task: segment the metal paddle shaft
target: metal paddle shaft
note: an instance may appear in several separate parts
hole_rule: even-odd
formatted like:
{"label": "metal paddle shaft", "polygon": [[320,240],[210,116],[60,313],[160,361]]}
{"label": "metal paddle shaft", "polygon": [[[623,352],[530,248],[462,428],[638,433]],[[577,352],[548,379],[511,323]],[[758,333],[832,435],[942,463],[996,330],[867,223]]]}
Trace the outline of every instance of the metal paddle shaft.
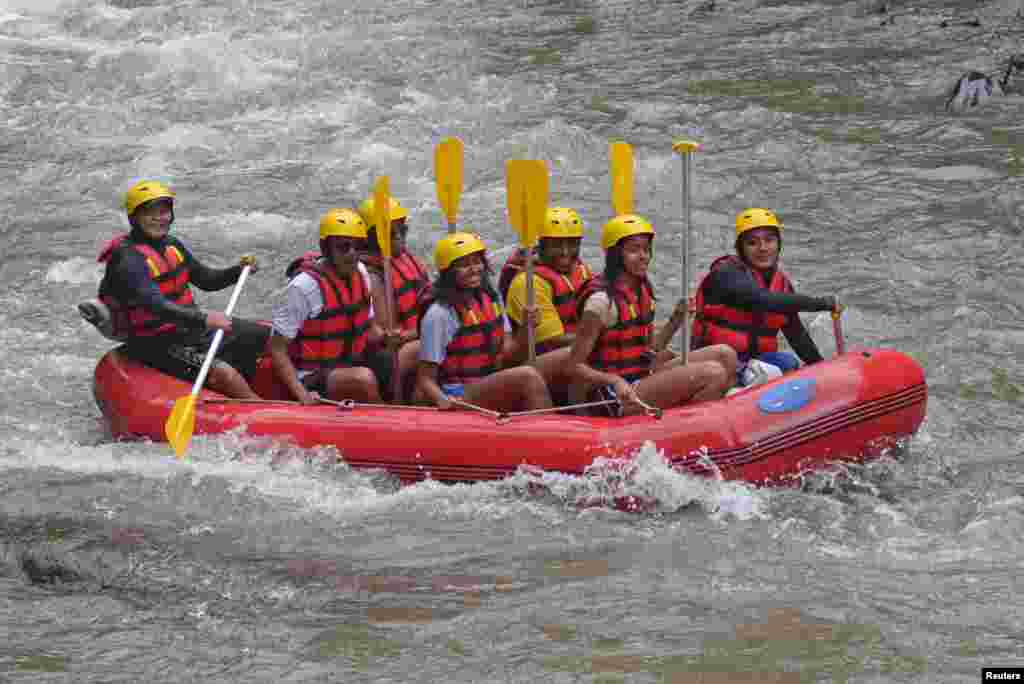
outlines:
{"label": "metal paddle shaft", "polygon": [[[531,311],[535,308],[534,273],[534,249],[531,247],[526,250],[526,292],[528,307]],[[523,322],[527,327],[528,349],[528,363],[533,364],[536,359],[536,331],[534,326],[529,319],[529,312]]]}
{"label": "metal paddle shaft", "polygon": [[[390,334],[397,318],[391,273],[392,271],[392,250],[391,201],[388,176],[382,176],[376,181],[374,189],[374,221],[376,233],[382,256],[385,296],[384,313],[385,331]],[[397,349],[392,352],[391,395],[393,400],[398,400],[401,386]]]}
{"label": "metal paddle shaft", "polygon": [[[175,403],[165,425],[165,436],[179,459],[184,456],[194,430],[196,400],[211,367],[224,336],[224,331],[219,329],[215,334],[209,349],[189,395],[179,398]],[[252,267],[246,264],[242,270],[224,313],[229,318],[235,307],[246,280]]]}
{"label": "metal paddle shaft", "polygon": [[684,225],[681,237],[682,294],[685,312],[680,333],[681,353],[682,364],[687,364],[690,345],[691,326],[689,308],[691,271],[690,246],[692,227],[692,181],[693,153],[701,147],[697,142],[690,140],[680,140],[673,143],[673,149],[682,156],[682,198]]}
{"label": "metal paddle shaft", "polygon": [[836,357],[845,353],[845,342],[841,324],[841,312],[837,310],[833,310],[831,314],[833,321],[833,326],[836,348]]}
{"label": "metal paddle shaft", "polygon": [[[204,383],[207,375],[211,367],[224,336],[224,331],[220,328],[216,332],[206,357],[191,391],[191,395],[197,395]],[[251,267],[246,264],[242,270],[234,290],[224,311],[225,317],[230,317],[236,305],[245,282],[249,274]]]}

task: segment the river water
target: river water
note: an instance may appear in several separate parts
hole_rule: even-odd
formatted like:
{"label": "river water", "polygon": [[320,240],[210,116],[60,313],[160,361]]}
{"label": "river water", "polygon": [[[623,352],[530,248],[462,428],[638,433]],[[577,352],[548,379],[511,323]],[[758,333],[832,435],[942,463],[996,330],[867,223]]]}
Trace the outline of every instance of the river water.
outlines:
{"label": "river water", "polygon": [[[469,682],[976,682],[982,667],[1024,664],[1024,610],[1018,597],[1024,523],[1022,311],[1024,203],[1024,98],[1005,97],[958,116],[943,111],[944,94],[964,69],[996,71],[1024,37],[1024,3],[827,0],[574,1],[258,0],[0,0],[0,277],[0,373],[8,395],[0,401],[0,624],[0,681],[86,682],[464,681]],[[411,212],[411,248],[425,256],[445,229],[433,188],[433,146],[448,134],[466,141],[466,185],[458,220],[505,253],[515,240],[504,210],[504,161],[513,158],[545,158],[551,171],[552,203],[579,208],[589,228],[583,255],[597,266],[599,226],[610,217],[607,145],[625,138],[636,152],[636,206],[660,231],[653,277],[665,303],[680,293],[681,173],[671,140],[694,135],[705,144],[695,161],[694,249],[701,267],[729,248],[732,216],[747,206],[773,207],[785,221],[784,259],[800,290],[843,297],[848,342],[904,350],[925,367],[930,390],[928,419],[906,454],[790,489],[763,490],[669,473],[652,453],[641,453],[640,481],[664,503],[660,514],[638,515],[582,505],[609,484],[606,478],[552,478],[540,497],[526,473],[496,484],[395,486],[388,478],[332,463],[332,453],[267,448],[236,435],[193,439],[188,463],[174,462],[166,445],[112,442],[90,394],[94,363],[111,345],[77,317],[74,304],[96,292],[98,246],[125,226],[119,197],[138,177],[160,177],[178,191],[176,231],[206,262],[223,266],[252,251],[265,266],[248,283],[237,312],[267,318],[288,260],[315,244],[316,221],[325,208],[357,204],[380,174]],[[804,317],[826,355],[834,350],[827,316]],[[224,307],[228,291],[199,294],[204,306]]]}

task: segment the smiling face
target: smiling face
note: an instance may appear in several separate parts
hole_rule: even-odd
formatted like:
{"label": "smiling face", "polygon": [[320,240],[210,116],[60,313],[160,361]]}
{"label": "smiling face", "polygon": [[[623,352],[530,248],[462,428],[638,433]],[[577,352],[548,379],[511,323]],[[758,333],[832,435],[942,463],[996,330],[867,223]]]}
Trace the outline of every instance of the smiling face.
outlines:
{"label": "smiling face", "polygon": [[624,272],[636,278],[645,278],[651,259],[651,235],[634,235],[623,239],[618,243],[622,253]]}
{"label": "smiling face", "polygon": [[773,269],[777,265],[780,247],[780,238],[777,230],[773,228],[757,228],[743,234],[739,242],[740,256],[755,269],[764,271]]}
{"label": "smiling face", "polygon": [[539,255],[542,262],[560,273],[570,275],[579,256],[581,238],[541,238],[539,245],[540,250]]}
{"label": "smiling face", "polygon": [[356,268],[360,254],[366,251],[366,241],[351,237],[332,236],[323,241],[322,246],[323,252],[339,275],[346,276],[352,273]]}
{"label": "smiling face", "polygon": [[169,199],[160,199],[145,203],[137,208],[132,217],[134,223],[148,239],[158,241],[168,235],[173,218],[173,202]]}
{"label": "smiling face", "polygon": [[460,289],[473,289],[481,287],[483,281],[483,277],[486,267],[486,263],[483,252],[475,252],[459,258],[452,262],[451,267],[454,273],[456,286]]}

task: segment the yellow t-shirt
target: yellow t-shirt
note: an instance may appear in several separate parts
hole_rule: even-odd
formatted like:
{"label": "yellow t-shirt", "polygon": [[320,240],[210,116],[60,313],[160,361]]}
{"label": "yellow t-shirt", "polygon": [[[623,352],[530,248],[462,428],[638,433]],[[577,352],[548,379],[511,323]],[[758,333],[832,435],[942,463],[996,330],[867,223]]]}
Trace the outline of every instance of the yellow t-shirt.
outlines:
{"label": "yellow t-shirt", "polygon": [[[553,293],[550,284],[543,278],[534,274],[534,284],[535,304],[538,310],[540,317],[536,333],[536,342],[541,343],[565,334],[565,329],[558,313],[553,303]],[[515,276],[510,286],[506,306],[509,317],[518,325],[522,325],[527,302],[526,289],[526,272],[521,272]]]}

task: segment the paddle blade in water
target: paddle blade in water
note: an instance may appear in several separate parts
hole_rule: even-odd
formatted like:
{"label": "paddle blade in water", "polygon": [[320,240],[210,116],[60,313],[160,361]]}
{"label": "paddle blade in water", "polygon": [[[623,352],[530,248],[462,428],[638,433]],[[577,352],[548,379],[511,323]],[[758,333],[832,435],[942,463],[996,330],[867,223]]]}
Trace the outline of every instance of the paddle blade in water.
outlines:
{"label": "paddle blade in water", "polygon": [[447,218],[449,224],[455,224],[457,216],[458,207],[463,186],[463,143],[459,138],[449,137],[438,144],[435,150],[435,172],[438,200]]}
{"label": "paddle blade in water", "polygon": [[179,398],[175,403],[172,411],[165,425],[165,435],[169,443],[174,450],[178,459],[183,458],[194,430],[196,399],[196,395],[192,394]]}
{"label": "paddle blade in water", "polygon": [[374,188],[374,223],[376,227],[376,234],[382,255],[386,260],[392,256],[391,231],[391,212],[389,188],[389,180],[387,176],[382,176],[376,182]]}
{"label": "paddle blade in water", "polygon": [[633,197],[633,176],[634,164],[632,147],[628,143],[622,142],[617,142],[610,145],[610,159],[612,202],[613,208],[617,215],[632,214],[634,206]]}

